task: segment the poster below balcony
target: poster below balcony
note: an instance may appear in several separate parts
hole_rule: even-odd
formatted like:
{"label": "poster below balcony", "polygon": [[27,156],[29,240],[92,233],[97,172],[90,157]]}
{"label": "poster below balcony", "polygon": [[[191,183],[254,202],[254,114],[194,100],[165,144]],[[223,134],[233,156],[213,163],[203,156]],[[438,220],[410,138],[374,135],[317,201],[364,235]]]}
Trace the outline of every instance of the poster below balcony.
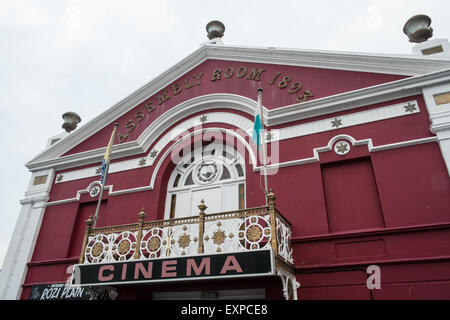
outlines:
{"label": "poster below balcony", "polygon": [[34,285],[32,286],[29,298],[31,300],[90,300],[90,295],[87,288],[78,287],[80,288],[67,286],[66,283],[59,283],[55,284],[46,284]]}

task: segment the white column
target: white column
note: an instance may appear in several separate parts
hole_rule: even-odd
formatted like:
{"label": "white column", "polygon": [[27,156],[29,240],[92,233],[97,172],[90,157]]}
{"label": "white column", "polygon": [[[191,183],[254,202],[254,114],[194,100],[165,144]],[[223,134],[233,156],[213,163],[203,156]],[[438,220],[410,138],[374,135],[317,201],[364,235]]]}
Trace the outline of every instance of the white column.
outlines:
{"label": "white column", "polygon": [[450,176],[450,101],[443,103],[437,96],[445,94],[450,95],[450,83],[447,84],[429,87],[423,89],[423,93],[426,104],[428,110],[431,123],[430,130],[433,133],[437,135],[438,141],[444,161],[446,165],[449,174]]}
{"label": "white column", "polygon": [[22,291],[22,287],[27,271],[27,263],[31,260],[35,245],[39,232],[52,181],[53,181],[54,170],[47,170],[32,173],[30,183],[24,199],[20,201],[22,206],[0,274],[0,300],[10,300],[19,299]]}

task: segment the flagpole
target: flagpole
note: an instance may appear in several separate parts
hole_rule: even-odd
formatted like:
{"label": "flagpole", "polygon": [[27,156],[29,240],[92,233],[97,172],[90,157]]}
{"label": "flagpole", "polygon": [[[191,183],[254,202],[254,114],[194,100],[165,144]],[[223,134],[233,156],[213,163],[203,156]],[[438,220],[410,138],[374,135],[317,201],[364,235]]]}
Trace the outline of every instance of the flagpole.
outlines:
{"label": "flagpole", "polygon": [[258,105],[260,113],[261,125],[262,131],[261,129],[262,141],[262,151],[263,155],[262,157],[263,171],[265,187],[265,192],[266,204],[267,206],[268,183],[267,178],[267,174],[266,153],[266,147],[264,131],[264,121],[263,114],[262,97],[262,93],[263,89],[262,88],[258,88],[257,93],[258,91]]}
{"label": "flagpole", "polygon": [[94,215],[92,228],[95,228],[98,217],[100,207],[104,188],[104,186],[109,168],[109,155],[111,151],[112,147],[114,143],[114,139],[118,124],[116,123],[115,122],[113,131],[108,145],[105,154],[106,166],[101,182],[100,194],[99,197],[95,213]]}

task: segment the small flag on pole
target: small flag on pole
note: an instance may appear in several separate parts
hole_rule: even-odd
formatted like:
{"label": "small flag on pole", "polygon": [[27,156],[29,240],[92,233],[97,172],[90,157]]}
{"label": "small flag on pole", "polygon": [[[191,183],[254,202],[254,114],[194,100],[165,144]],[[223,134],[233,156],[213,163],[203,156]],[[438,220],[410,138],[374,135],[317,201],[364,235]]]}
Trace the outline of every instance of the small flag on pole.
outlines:
{"label": "small flag on pole", "polygon": [[107,147],[105,153],[104,158],[102,162],[101,169],[101,175],[100,180],[101,186],[100,193],[96,209],[93,220],[93,227],[95,228],[98,217],[100,207],[104,188],[104,186],[107,176],[109,168],[110,159],[110,155],[112,150],[112,147],[114,143],[114,139],[118,124],[116,123],[115,122],[113,131]]}
{"label": "small flag on pole", "polygon": [[258,104],[255,111],[254,125],[252,135],[252,139],[256,145],[257,147],[258,152],[261,144],[261,136],[262,126],[260,110],[260,100],[258,97]]}
{"label": "small flag on pole", "polygon": [[[263,133],[264,131],[263,111],[262,100],[262,95],[263,89],[259,88],[257,91],[257,104],[255,112],[255,118],[252,139],[255,143],[257,147],[257,154],[261,157],[261,161],[263,166],[263,171],[265,187],[264,189],[266,196],[268,193],[267,171],[266,146]],[[260,154],[260,145],[262,150]],[[266,205],[267,203],[267,196],[266,198]]]}
{"label": "small flag on pole", "polygon": [[103,185],[106,180],[106,179],[108,172],[110,160],[110,156],[112,148],[114,141],[115,132],[118,125],[116,123],[114,126],[114,129],[107,147],[106,150],[103,161],[102,160],[101,171],[101,178],[100,180]]}

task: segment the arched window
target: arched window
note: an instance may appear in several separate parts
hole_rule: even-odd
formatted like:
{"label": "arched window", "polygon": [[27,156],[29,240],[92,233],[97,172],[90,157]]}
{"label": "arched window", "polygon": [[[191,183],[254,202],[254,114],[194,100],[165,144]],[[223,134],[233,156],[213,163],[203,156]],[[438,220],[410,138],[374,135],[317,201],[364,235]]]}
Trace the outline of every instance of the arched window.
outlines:
{"label": "arched window", "polygon": [[195,150],[192,154],[184,156],[175,168],[169,179],[167,194],[165,214],[165,219],[170,219],[182,217],[199,215],[198,205],[203,198],[207,207],[206,213],[212,213],[236,210],[245,208],[245,167],[243,158],[234,148],[217,143],[201,147]]}

